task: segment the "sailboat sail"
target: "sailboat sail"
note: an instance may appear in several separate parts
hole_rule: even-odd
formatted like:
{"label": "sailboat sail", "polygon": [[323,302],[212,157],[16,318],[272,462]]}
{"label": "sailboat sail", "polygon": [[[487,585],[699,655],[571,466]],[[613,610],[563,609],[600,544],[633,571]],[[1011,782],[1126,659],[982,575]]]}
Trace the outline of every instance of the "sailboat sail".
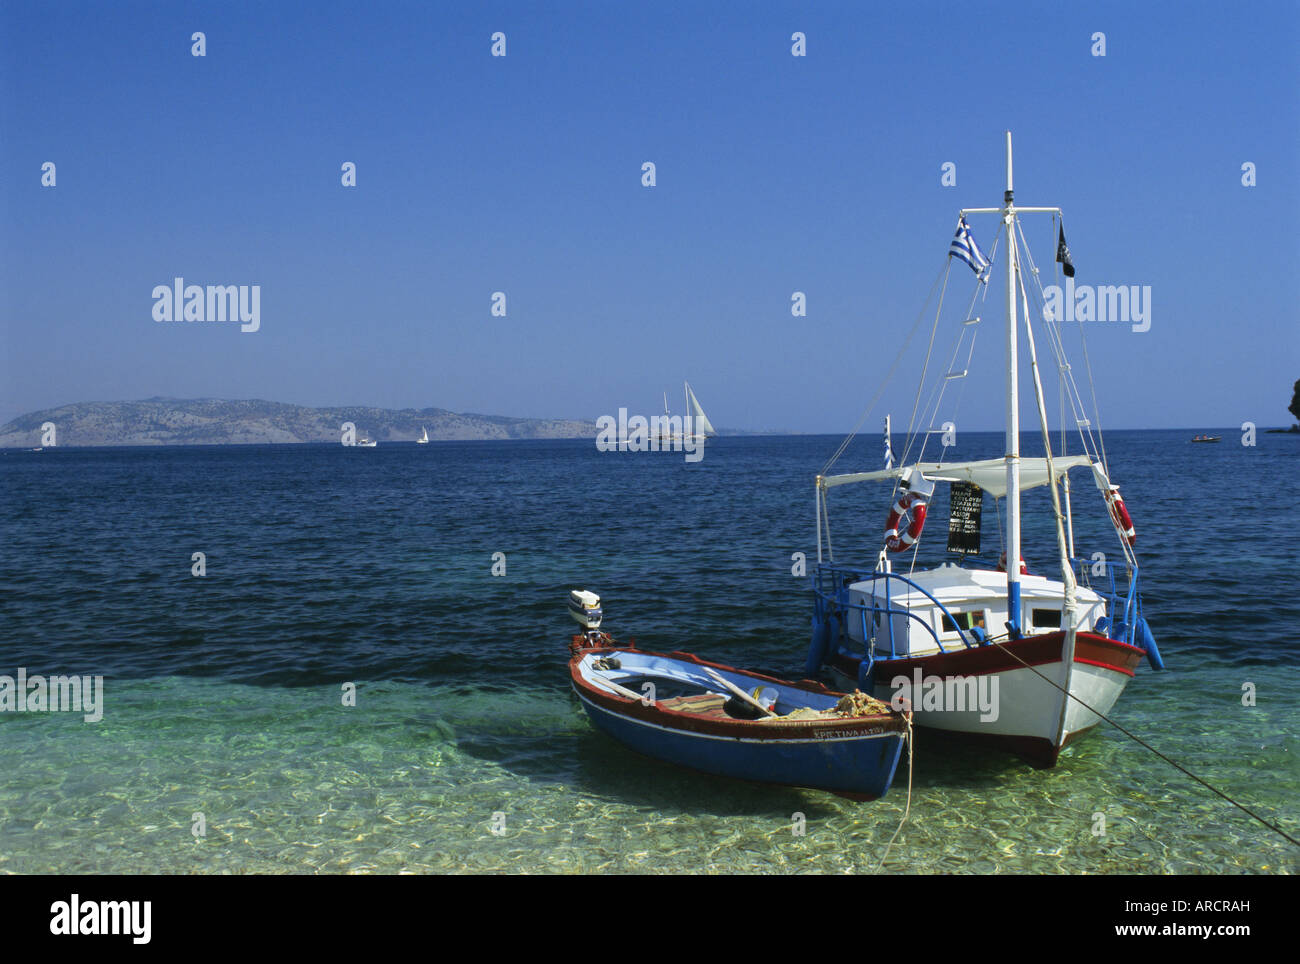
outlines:
{"label": "sailboat sail", "polygon": [[693,419],[695,434],[700,435],[716,435],[716,431],[703,410],[688,383],[685,383],[688,410]]}

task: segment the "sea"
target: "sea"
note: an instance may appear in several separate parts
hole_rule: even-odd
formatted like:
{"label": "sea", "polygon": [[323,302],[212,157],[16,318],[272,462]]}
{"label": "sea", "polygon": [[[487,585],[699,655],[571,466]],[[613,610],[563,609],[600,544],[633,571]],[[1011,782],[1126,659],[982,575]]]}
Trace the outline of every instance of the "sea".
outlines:
{"label": "sea", "polygon": [[[811,570],[816,560],[814,480],[842,440],[837,435],[711,438],[697,463],[675,452],[599,452],[591,440],[383,443],[373,449],[318,445],[46,449],[0,453],[0,675],[103,677],[99,713],[0,711],[0,873],[603,873],[1293,874],[1300,868],[1300,848],[1118,730],[1104,724],[1064,750],[1056,768],[1040,772],[998,751],[951,744],[920,730],[888,796],[865,804],[818,792],[734,781],[680,769],[633,753],[594,728],[568,687],[566,593],[582,587],[602,596],[606,628],[618,639],[801,679],[809,643]],[[1108,432],[1105,456],[1135,521],[1144,605],[1167,669],[1142,664],[1111,716],[1134,736],[1292,837],[1300,837],[1297,539],[1300,523],[1300,437],[1221,429],[1222,443],[1191,444],[1192,431]],[[871,484],[834,489],[829,504],[835,559],[870,564],[879,548],[890,489]],[[1075,470],[1071,492],[1077,556],[1122,558],[1091,474]],[[1045,488],[1025,494],[1025,560],[1032,572],[1051,571],[1057,551]],[[947,561],[946,486],[940,485],[916,562],[923,567]],[[855,439],[832,471],[879,469],[881,437]],[[978,564],[996,565],[1002,519],[986,497]],[[964,434],[949,459],[1000,456],[1001,434]]]}

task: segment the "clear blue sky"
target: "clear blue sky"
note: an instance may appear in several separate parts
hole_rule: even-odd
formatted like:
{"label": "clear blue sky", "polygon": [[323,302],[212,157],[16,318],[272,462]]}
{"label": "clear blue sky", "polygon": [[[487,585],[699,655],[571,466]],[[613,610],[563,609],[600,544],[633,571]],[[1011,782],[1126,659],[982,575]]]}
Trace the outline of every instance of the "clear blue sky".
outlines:
{"label": "clear blue sky", "polygon": [[[1300,366],[1300,308],[1292,291],[1300,264],[1300,5],[1169,3],[553,3],[81,3],[5,4],[0,9],[0,324],[0,419],[72,401],[174,396],[257,397],[313,405],[364,404],[548,417],[658,411],[664,389],[678,413],[686,377],[719,427],[846,431],[868,401],[941,265],[960,208],[1001,202],[1004,128],[1015,133],[1017,200],[1062,206],[1080,283],[1151,285],[1151,331],[1099,324],[1089,331],[1106,425],[1117,427],[1280,425]],[[151,290],[179,275],[196,284],[261,284],[261,330],[153,322]],[[991,376],[969,384],[961,412],[968,430],[1001,427],[1001,333],[982,335],[976,360]],[[920,358],[909,359],[878,410],[906,416]],[[790,316],[792,291],[807,293],[808,318]],[[1051,267],[1050,229],[1039,230],[1038,260]],[[490,316],[491,292],[507,293],[508,317]],[[342,162],[356,162],[358,187],[340,186]],[[507,57],[490,57],[490,35],[507,33]],[[57,187],[41,188],[42,162],[57,163]],[[792,32],[807,34],[807,57],[790,56]],[[640,186],[642,162],[657,164],[657,187]],[[192,58],[190,35],[206,32],[207,57]],[[957,164],[957,187],[940,186],[941,164]],[[1241,186],[1242,163],[1256,164],[1258,187]],[[1107,56],[1091,56],[1093,32],[1106,33]],[[986,218],[971,223],[986,249],[993,235]]]}

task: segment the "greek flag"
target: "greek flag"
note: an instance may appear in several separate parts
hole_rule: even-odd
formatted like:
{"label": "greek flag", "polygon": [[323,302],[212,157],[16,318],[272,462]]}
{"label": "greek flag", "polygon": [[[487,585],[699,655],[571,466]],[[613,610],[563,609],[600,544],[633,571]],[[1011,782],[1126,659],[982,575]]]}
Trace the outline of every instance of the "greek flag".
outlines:
{"label": "greek flag", "polygon": [[974,270],[981,281],[987,283],[985,272],[989,266],[989,262],[971,235],[969,227],[964,216],[959,219],[958,228],[949,250],[949,257],[955,256],[965,262]]}

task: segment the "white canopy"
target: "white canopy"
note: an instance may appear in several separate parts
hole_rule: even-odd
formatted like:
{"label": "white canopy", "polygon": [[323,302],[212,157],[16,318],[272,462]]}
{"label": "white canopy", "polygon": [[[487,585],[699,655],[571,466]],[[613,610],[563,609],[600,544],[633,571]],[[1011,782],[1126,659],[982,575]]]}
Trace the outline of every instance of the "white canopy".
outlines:
{"label": "white canopy", "polygon": [[[961,481],[974,483],[997,498],[1006,497],[1006,464],[1003,458],[982,461],[945,463],[931,462],[915,463],[915,467],[930,481]],[[888,469],[824,477],[821,482],[825,488],[860,482],[893,480],[901,478],[914,466],[899,466]],[[1048,481],[1047,459],[1043,458],[1020,458],[1020,488],[1025,490],[1046,485]],[[1094,465],[1086,454],[1053,458],[1054,474],[1058,479],[1071,468]],[[1094,466],[1094,473],[1101,470]]]}

